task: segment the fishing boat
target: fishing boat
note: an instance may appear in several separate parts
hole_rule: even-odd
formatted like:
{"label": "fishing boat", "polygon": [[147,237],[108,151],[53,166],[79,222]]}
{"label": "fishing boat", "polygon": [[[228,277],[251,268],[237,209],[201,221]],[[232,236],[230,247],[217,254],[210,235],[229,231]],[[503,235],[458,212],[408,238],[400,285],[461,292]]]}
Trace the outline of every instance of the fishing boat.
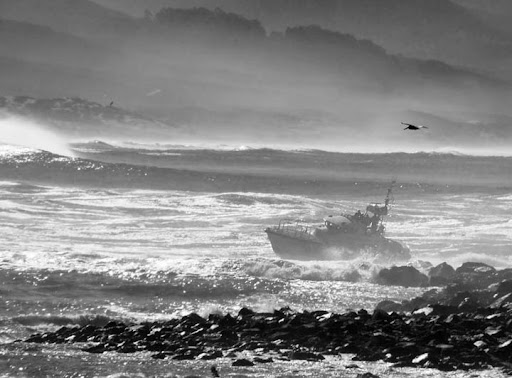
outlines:
{"label": "fishing boat", "polygon": [[388,260],[410,260],[410,250],[397,241],[385,237],[385,228],[384,219],[388,214],[391,207],[392,198],[393,181],[387,192],[384,203],[369,203],[364,212],[359,210],[352,214],[329,215],[316,225],[308,224],[299,221],[281,220],[279,224],[265,229],[275,254],[285,259],[302,260],[339,260],[355,258],[363,254],[376,256]]}

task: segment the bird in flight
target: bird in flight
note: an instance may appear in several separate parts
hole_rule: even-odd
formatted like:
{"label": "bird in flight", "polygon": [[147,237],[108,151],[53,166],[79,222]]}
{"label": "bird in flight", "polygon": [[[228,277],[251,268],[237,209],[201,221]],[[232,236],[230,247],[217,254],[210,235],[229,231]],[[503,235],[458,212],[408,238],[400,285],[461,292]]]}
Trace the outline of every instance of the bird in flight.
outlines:
{"label": "bird in flight", "polygon": [[401,122],[402,125],[404,125],[408,126],[403,129],[406,130],[415,130],[424,129],[428,129],[428,127],[420,125],[415,125],[407,123]]}

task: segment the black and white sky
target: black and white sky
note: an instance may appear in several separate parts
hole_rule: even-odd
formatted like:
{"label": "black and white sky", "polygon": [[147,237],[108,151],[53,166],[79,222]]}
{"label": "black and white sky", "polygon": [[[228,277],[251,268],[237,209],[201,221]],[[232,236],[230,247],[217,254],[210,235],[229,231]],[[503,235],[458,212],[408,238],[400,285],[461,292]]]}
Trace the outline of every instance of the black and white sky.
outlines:
{"label": "black and white sky", "polygon": [[[29,96],[41,99],[75,97],[105,105],[113,101],[117,107],[161,121],[168,140],[210,141],[242,144],[303,146],[336,150],[376,151],[483,148],[504,150],[512,146],[512,29],[509,20],[512,15],[512,2],[503,0],[112,0],[0,0],[0,96]],[[429,125],[429,131],[421,136],[404,135],[400,121]],[[152,138],[141,129],[141,138]],[[80,136],[80,129],[73,128],[74,136]],[[116,130],[118,137],[123,138],[123,130]]]}

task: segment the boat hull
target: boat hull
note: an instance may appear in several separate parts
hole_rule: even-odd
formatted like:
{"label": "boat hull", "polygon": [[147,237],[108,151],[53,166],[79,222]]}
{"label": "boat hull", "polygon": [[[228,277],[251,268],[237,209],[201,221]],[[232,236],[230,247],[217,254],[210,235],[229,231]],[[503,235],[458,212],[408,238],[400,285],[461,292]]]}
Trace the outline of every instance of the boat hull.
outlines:
{"label": "boat hull", "polygon": [[410,252],[408,248],[393,240],[385,238],[379,235],[356,235],[348,234],[340,235],[329,240],[324,240],[281,232],[275,229],[267,228],[266,232],[275,253],[282,258],[296,260],[347,260],[354,259],[364,254],[368,254],[383,260],[408,260],[410,257]]}

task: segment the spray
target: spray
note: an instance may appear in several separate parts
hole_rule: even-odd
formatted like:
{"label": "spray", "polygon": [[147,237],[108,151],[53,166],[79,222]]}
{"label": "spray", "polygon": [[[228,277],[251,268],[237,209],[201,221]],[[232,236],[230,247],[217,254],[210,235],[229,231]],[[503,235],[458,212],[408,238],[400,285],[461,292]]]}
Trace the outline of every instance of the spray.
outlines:
{"label": "spray", "polygon": [[73,154],[67,142],[47,127],[33,120],[17,116],[7,115],[0,118],[0,143],[19,146],[48,151],[57,154],[72,157]]}

